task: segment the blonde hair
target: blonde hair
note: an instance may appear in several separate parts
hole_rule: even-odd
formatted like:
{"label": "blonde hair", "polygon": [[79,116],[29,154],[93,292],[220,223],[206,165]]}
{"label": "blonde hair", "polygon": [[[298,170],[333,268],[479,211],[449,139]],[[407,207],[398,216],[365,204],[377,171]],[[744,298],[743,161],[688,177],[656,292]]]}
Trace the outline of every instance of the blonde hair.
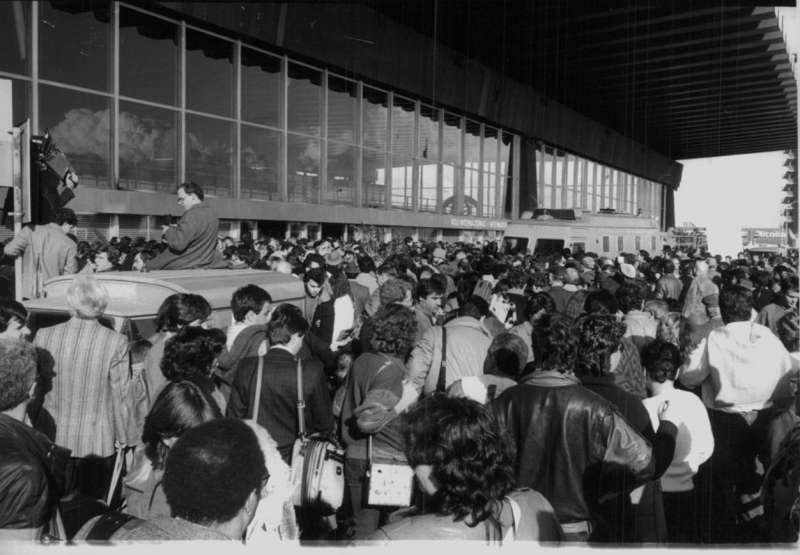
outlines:
{"label": "blonde hair", "polygon": [[66,299],[69,306],[80,318],[97,318],[103,314],[109,302],[109,294],[105,287],[94,277],[90,275],[80,275],[73,280],[66,293]]}

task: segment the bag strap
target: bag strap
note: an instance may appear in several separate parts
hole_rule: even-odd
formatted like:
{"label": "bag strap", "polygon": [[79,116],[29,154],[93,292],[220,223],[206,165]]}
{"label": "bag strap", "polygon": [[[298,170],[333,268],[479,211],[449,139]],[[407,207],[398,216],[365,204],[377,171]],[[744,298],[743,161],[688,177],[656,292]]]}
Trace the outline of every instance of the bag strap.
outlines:
{"label": "bag strap", "polygon": [[297,359],[297,402],[298,424],[298,434],[301,439],[305,436],[305,416],[304,412],[305,404],[303,396],[302,364],[302,363],[299,357]]}
{"label": "bag strap", "polygon": [[442,393],[445,391],[446,377],[447,348],[447,338],[446,327],[442,326],[442,353],[438,378],[436,388],[437,393]]}
{"label": "bag strap", "polygon": [[88,533],[85,539],[91,541],[95,541],[110,540],[113,535],[120,529],[128,523],[132,521],[140,521],[137,517],[118,511],[111,511],[100,516]]}
{"label": "bag strap", "polygon": [[[368,465],[367,470],[368,474],[372,464],[373,442],[373,434],[368,434],[367,442],[368,442],[367,454],[368,456]],[[375,374],[370,381],[368,388],[381,372],[386,368],[391,365],[392,361],[388,356],[384,355],[386,359],[384,363],[379,367]]]}
{"label": "bag strap", "polygon": [[259,409],[260,409],[260,403],[263,375],[263,357],[258,355],[258,360],[256,372],[256,382],[255,393],[253,403],[252,420],[257,422]]}

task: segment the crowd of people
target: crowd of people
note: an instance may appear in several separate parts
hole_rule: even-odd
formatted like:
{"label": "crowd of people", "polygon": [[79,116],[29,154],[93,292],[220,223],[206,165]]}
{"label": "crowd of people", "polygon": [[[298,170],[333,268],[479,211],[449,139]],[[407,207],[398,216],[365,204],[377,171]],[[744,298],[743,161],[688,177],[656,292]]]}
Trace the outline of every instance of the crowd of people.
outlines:
{"label": "crowd of people", "polygon": [[[714,256],[700,252],[620,253],[616,259],[566,250],[542,256],[486,244],[325,239],[321,241],[203,237],[203,265],[265,269],[297,276],[304,284],[303,302],[274,304],[269,291],[251,284],[232,293],[230,323],[225,330],[210,327],[211,306],[201,295],[171,294],[160,307],[154,336],[134,343],[100,322],[109,297],[94,271],[167,268],[188,245],[180,223],[163,243],[123,238],[101,245],[76,244],[77,273],[67,295],[72,318],[29,334],[25,306],[10,300],[0,306],[0,538],[101,540],[229,539],[254,545],[263,540],[349,542],[365,540],[427,539],[528,540],[546,543],[693,544],[788,542],[797,541],[800,476],[798,281],[796,256]],[[344,446],[344,504],[332,515],[297,506],[288,478],[299,427],[298,392],[305,431],[332,436]],[[370,503],[368,474],[374,463],[412,468],[416,478],[406,506]],[[187,213],[197,209],[198,191],[181,186]],[[65,235],[72,221],[62,208],[55,223]]]}

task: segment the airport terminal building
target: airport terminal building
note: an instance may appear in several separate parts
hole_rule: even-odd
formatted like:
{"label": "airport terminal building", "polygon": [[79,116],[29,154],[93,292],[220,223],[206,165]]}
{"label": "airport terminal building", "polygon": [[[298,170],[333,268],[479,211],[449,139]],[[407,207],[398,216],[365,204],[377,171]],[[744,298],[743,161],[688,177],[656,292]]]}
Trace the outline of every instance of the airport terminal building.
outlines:
{"label": "airport terminal building", "polygon": [[158,236],[162,222],[180,213],[174,194],[178,183],[193,180],[203,187],[221,222],[221,233],[235,236],[244,229],[260,234],[318,237],[363,232],[448,240],[495,237],[512,225],[531,225],[543,236],[561,233],[567,243],[600,253],[659,247],[663,232],[674,225],[674,193],[682,178],[678,159],[796,148],[797,103],[793,66],[774,9],[721,6],[684,11],[630,4],[615,9],[579,6],[574,2],[341,1],[321,2],[160,2],[95,0],[7,1],[0,4],[0,78],[12,80],[15,123],[30,117],[34,131],[48,130],[79,173],[82,182],[70,207],[80,214],[83,236]]}

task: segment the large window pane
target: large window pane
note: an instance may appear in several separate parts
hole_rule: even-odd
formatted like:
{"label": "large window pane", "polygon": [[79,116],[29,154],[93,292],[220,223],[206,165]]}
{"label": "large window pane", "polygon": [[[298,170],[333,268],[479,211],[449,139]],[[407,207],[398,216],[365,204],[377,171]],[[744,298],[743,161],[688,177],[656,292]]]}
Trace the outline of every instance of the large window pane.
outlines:
{"label": "large window pane", "polygon": [[186,31],[186,104],[188,109],[220,115],[229,117],[233,115],[234,85],[233,46],[232,42],[190,29]]}
{"label": "large window pane", "polygon": [[30,30],[30,3],[19,1],[13,2],[8,1],[0,3],[0,70],[12,73],[30,75],[30,53],[31,49]]}
{"label": "large window pane", "polygon": [[[485,125],[484,130],[484,171],[495,173],[498,171],[497,167],[498,151],[499,131],[496,129]],[[543,148],[547,149],[546,152],[550,152],[550,147],[543,146]],[[548,175],[547,179],[548,179],[547,183],[552,184]]]}
{"label": "large window pane", "polygon": [[513,141],[513,135],[508,133],[503,133],[500,148],[499,173],[503,175],[509,175],[511,168],[511,149]]}
{"label": "large window pane", "polygon": [[227,121],[190,114],[186,115],[187,132],[186,143],[186,174],[187,180],[196,182],[202,187],[205,193],[220,196],[231,196],[233,177],[233,149],[234,125]]}
{"label": "large window pane", "polygon": [[420,111],[419,126],[419,150],[417,158],[423,160],[440,160],[439,139],[439,120],[440,122],[439,110],[423,104]]}
{"label": "large window pane", "polygon": [[467,120],[466,124],[464,142],[464,163],[465,167],[477,170],[481,168],[480,163],[480,145],[481,141],[480,124],[471,120]]}
{"label": "large window pane", "polygon": [[242,135],[241,144],[241,198],[280,200],[279,181],[280,183],[279,170],[280,144],[281,132],[251,126],[243,125],[241,131]]}
{"label": "large window pane", "polygon": [[[497,185],[497,174],[484,174],[483,201],[483,215],[486,217],[496,217],[497,215],[496,199]],[[548,196],[548,191],[552,196],[552,188],[548,186],[545,190],[545,196],[546,198],[545,207],[551,207],[552,200],[547,198]]]}
{"label": "large window pane", "polygon": [[[363,195],[364,207],[370,207],[383,208],[385,204],[386,169],[386,157],[383,152],[365,149],[361,152],[363,158],[362,165]],[[410,190],[408,201],[410,202]]]}
{"label": "large window pane", "polygon": [[454,164],[461,164],[461,140],[460,117],[446,112],[444,117],[443,140],[443,147],[442,160],[447,163]]}
{"label": "large window pane", "polygon": [[455,206],[455,192],[458,178],[457,173],[460,169],[455,166],[447,164],[442,164],[442,201],[445,214],[446,213],[456,213]]}
{"label": "large window pane", "polygon": [[388,113],[388,95],[386,92],[368,87],[363,87],[363,93],[364,97],[363,101],[364,123],[363,131],[364,133],[364,145],[369,148],[373,148],[379,150],[385,150],[386,146],[386,132]]}
{"label": "large window pane", "polygon": [[392,171],[392,188],[391,203],[393,208],[409,209],[413,208],[413,143],[415,108],[415,104],[412,100],[394,95],[392,111],[392,153],[391,157]]}
{"label": "large window pane", "polygon": [[281,76],[281,59],[253,50],[242,48],[241,89],[242,94],[241,107],[242,119],[251,122],[278,127],[280,126],[280,98]]}
{"label": "large window pane", "polygon": [[82,3],[46,2],[39,2],[39,70],[41,78],[103,91],[111,91],[111,49],[110,2],[102,1],[87,1]]}
{"label": "large window pane", "polygon": [[479,170],[467,169],[465,173],[464,200],[464,214],[476,216],[480,216],[479,203],[480,198],[479,191]]}
{"label": "large window pane", "polygon": [[353,146],[334,142],[328,142],[327,157],[327,177],[326,200],[328,204],[338,204],[353,205],[355,201],[355,177],[358,148]]}
{"label": "large window pane", "polygon": [[356,132],[358,119],[357,92],[356,82],[332,76],[328,80],[328,122],[327,137],[333,140],[353,144],[357,142]]}
{"label": "large window pane", "polygon": [[288,151],[287,174],[289,201],[300,202],[319,203],[319,179],[320,157],[320,140],[289,134],[287,147]]}
{"label": "large window pane", "polygon": [[45,85],[40,85],[40,126],[42,130],[48,129],[56,143],[73,165],[80,177],[82,185],[105,188],[109,186],[110,134],[109,121],[110,101],[107,97],[79,92]]}
{"label": "large window pane", "polygon": [[132,10],[121,8],[119,41],[120,53],[120,94],[126,96],[172,105],[178,105],[178,27],[173,23]]}
{"label": "large window pane", "polygon": [[437,175],[438,163],[421,163],[419,166],[419,179],[418,210],[424,211],[437,212]]}
{"label": "large window pane", "polygon": [[288,129],[294,131],[308,135],[319,136],[321,120],[321,83],[322,75],[320,71],[297,64],[289,63],[288,74],[289,78],[288,89]]}
{"label": "large window pane", "polygon": [[174,192],[177,180],[176,131],[178,127],[178,113],[173,111],[130,102],[120,101],[119,146],[120,188],[143,190],[158,190]]}
{"label": "large window pane", "polygon": [[12,93],[13,97],[12,104],[12,123],[16,125],[20,124],[26,119],[31,117],[30,100],[30,94],[31,86],[30,82],[16,79],[11,79],[12,83]]}

